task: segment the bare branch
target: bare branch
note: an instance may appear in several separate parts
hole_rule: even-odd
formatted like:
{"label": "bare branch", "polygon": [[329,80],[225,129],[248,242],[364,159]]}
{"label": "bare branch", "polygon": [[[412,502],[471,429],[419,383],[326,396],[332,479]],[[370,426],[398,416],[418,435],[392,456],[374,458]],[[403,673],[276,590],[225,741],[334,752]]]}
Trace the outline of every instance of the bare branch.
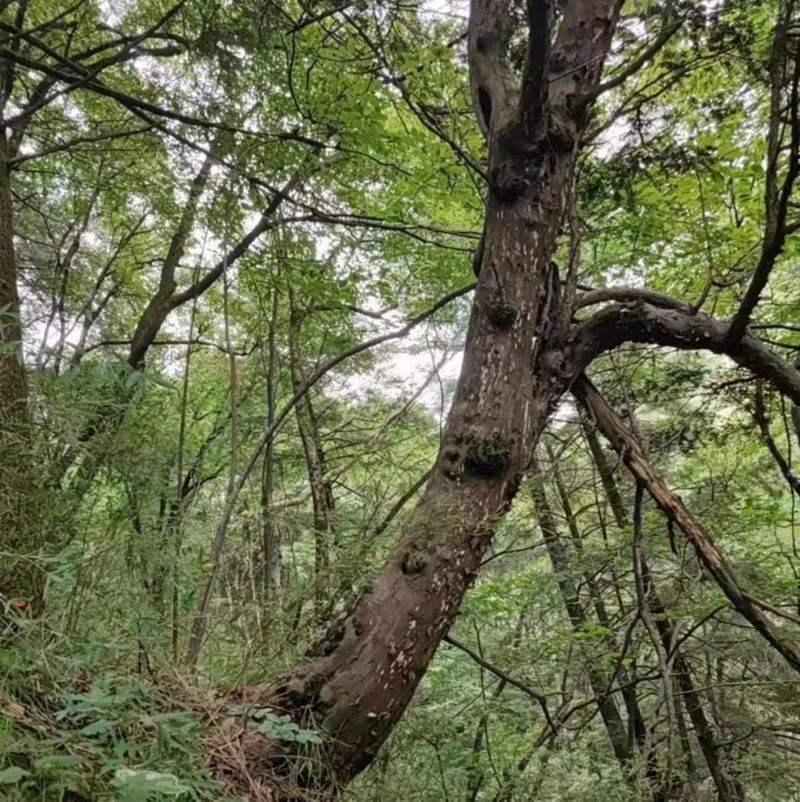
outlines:
{"label": "bare branch", "polygon": [[[800,174],[800,61],[800,35],[794,25],[795,0],[782,0],[774,36],[770,68],[771,93],[768,141],[768,159],[765,195],[766,219],[765,233],[760,257],[747,290],[731,322],[728,337],[731,342],[737,342],[743,335],[776,262],[782,252],[788,232],[787,220],[790,202],[796,180]],[[785,153],[785,173],[781,184],[778,175],[784,162]]]}
{"label": "bare branch", "polygon": [[442,640],[467,654],[472,660],[508,684],[520,690],[537,701],[552,732],[557,732],[557,726],[550,714],[546,697],[529,686],[512,677],[501,669],[487,661],[472,649],[450,635],[445,635]]}
{"label": "bare branch", "polygon": [[727,356],[753,374],[769,381],[783,394],[800,404],[800,372],[762,341],[750,333],[746,333],[738,342],[730,343],[727,324],[701,313],[691,314],[675,309],[667,309],[640,302],[605,307],[574,328],[569,345],[578,371],[599,355],[629,342],[660,345],[685,350],[706,350]]}
{"label": "bare branch", "polygon": [[763,388],[760,382],[756,387],[754,410],[754,418],[757,424],[762,438],[780,471],[793,493],[800,497],[800,481],[793,473],[790,465],[779,449],[770,431],[769,420],[767,414]]}
{"label": "bare branch", "polygon": [[794,670],[800,673],[800,647],[782,631],[776,628],[762,610],[743,589],[709,534],[677,495],[671,492],[662,478],[655,472],[637,439],[586,376],[582,375],[574,384],[572,390],[637,481],[642,484],[667,518],[678,526],[694,549],[699,561],[738,611],[786,661]]}

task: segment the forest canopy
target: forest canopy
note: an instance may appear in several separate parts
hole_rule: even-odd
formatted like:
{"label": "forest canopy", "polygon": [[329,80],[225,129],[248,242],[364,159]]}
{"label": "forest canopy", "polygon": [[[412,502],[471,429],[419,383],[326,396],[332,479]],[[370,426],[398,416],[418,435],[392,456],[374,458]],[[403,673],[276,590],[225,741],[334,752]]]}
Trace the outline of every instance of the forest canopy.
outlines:
{"label": "forest canopy", "polygon": [[0,798],[16,802],[198,800],[401,802],[678,802],[797,802],[800,785],[800,171],[800,1],[773,0],[0,0]]}

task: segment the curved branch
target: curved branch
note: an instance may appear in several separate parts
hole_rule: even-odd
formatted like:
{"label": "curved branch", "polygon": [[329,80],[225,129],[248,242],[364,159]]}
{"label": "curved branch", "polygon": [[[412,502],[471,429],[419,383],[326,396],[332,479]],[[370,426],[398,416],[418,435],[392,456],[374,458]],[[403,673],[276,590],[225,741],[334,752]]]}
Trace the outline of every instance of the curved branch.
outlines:
{"label": "curved branch", "polygon": [[754,412],[754,418],[758,426],[762,439],[787,483],[793,492],[800,498],[800,481],[794,474],[788,462],[781,452],[771,434],[764,396],[763,387],[759,384],[756,389]]}
{"label": "curved branch", "polygon": [[666,294],[644,288],[640,288],[624,286],[617,286],[586,291],[577,298],[574,306],[575,310],[589,306],[609,301],[628,302],[640,300],[659,307],[677,309],[688,313],[692,311],[690,305],[683,301]]}
{"label": "curved branch", "polygon": [[796,403],[800,405],[800,372],[753,334],[746,332],[738,342],[729,340],[727,324],[701,313],[692,314],[676,309],[666,309],[642,302],[608,306],[576,326],[567,346],[576,375],[599,355],[627,343],[653,344],[685,350],[706,350],[728,357],[757,376],[771,382],[778,390]]}
{"label": "curved branch", "polygon": [[[782,0],[773,40],[770,70],[771,96],[768,141],[768,159],[765,194],[766,225],[761,254],[750,283],[730,324],[729,339],[734,343],[743,336],[751,316],[759,302],[775,264],[783,250],[790,228],[787,221],[790,204],[796,180],[800,175],[800,61],[795,50],[796,36],[790,34],[794,18],[795,0]],[[780,183],[777,175],[786,152],[785,173]]]}

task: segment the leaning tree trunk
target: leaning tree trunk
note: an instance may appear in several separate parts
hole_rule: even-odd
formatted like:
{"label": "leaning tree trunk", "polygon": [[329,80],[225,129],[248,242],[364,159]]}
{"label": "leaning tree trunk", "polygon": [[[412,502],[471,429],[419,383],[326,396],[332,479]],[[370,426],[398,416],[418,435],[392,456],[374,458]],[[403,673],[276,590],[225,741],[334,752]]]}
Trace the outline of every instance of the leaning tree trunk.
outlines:
{"label": "leaning tree trunk", "polygon": [[[252,700],[280,705],[298,720],[310,721],[328,735],[324,760],[306,761],[305,774],[285,754],[270,762],[274,770],[292,773],[301,786],[335,792],[369,764],[407,707],[441,639],[452,624],[464,594],[480,566],[498,520],[514,498],[538,438],[568,379],[548,350],[559,333],[558,281],[552,258],[572,189],[575,158],[622,0],[573,0],[565,6],[551,55],[549,2],[531,3],[528,59],[520,89],[512,86],[512,74],[504,58],[513,18],[502,0],[473,0],[469,35],[471,72],[481,128],[486,131],[489,150],[489,181],[479,281],[474,298],[461,373],[435,465],[420,504],[407,523],[401,542],[374,582],[318,653],[270,690],[243,694]],[[264,741],[262,750],[276,752],[277,746]],[[263,765],[264,752],[251,755]]]}

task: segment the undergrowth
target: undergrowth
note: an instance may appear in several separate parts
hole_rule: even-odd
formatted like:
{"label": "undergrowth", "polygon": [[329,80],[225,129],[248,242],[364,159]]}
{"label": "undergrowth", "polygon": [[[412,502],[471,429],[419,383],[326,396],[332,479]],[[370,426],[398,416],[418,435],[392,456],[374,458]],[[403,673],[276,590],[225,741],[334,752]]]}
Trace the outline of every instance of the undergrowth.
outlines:
{"label": "undergrowth", "polygon": [[121,802],[145,802],[231,799],[207,773],[204,757],[205,728],[202,698],[175,676],[157,676],[150,671],[138,672],[135,661],[112,660],[116,667],[110,668],[108,656],[93,651],[88,644],[79,644],[64,658],[62,649],[48,649],[46,640],[31,635],[0,644],[0,799],[9,802],[81,802],[85,800],[113,800]]}

